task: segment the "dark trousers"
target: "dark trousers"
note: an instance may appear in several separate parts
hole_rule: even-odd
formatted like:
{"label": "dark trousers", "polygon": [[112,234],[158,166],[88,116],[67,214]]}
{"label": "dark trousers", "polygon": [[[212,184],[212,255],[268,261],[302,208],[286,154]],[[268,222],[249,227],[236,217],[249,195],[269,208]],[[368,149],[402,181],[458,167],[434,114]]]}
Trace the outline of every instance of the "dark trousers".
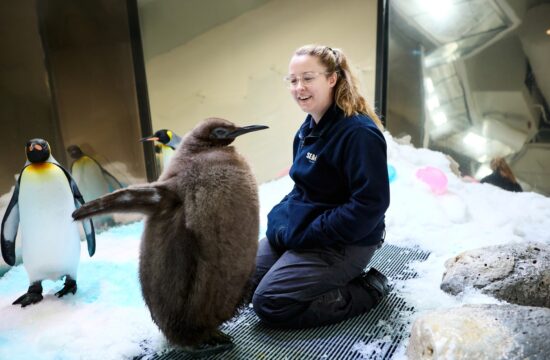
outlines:
{"label": "dark trousers", "polygon": [[363,313],[375,306],[377,301],[361,284],[360,275],[369,262],[378,246],[337,246],[313,249],[278,251],[270,245],[266,237],[260,241],[257,257],[256,272],[253,278],[253,286],[257,286],[252,299],[254,310],[263,323],[272,327],[289,328],[302,328],[332,324]]}

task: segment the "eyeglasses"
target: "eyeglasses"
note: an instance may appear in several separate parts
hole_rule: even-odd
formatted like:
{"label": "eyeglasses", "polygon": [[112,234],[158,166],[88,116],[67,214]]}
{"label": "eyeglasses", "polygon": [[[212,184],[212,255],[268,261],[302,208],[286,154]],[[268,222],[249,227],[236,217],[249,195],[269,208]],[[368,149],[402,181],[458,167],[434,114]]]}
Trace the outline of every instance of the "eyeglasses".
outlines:
{"label": "eyeglasses", "polygon": [[283,78],[289,88],[293,88],[297,87],[300,81],[304,85],[308,85],[312,83],[319,75],[327,75],[332,73],[330,72],[305,72],[300,75],[301,76],[289,75]]}

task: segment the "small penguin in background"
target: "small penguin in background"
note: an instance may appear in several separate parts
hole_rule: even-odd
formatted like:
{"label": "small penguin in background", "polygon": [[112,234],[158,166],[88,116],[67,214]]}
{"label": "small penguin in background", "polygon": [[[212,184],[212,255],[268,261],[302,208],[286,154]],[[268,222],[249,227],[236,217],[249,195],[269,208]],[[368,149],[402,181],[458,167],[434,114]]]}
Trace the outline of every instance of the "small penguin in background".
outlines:
{"label": "small penguin in background", "polygon": [[[80,237],[77,225],[71,218],[71,212],[85,203],[75,182],[67,170],[62,167],[53,157],[48,142],[42,139],[32,139],[26,143],[26,154],[27,160],[16,183],[14,191],[3,218],[0,232],[2,256],[6,263],[13,266],[15,262],[15,239],[20,225],[22,245],[21,247],[23,264],[27,272],[30,284],[27,293],[18,298],[13,304],[24,307],[43,300],[41,282],[46,279],[57,280],[65,276],[64,287],[56,293],[59,298],[69,293],[75,294],[77,290],[77,270],[80,258]],[[85,221],[83,225],[86,236],[89,256],[95,253],[95,235],[92,221]]]}
{"label": "small penguin in background", "polygon": [[268,127],[259,125],[239,127],[224,119],[210,118],[203,121],[184,138],[169,166],[155,182],[123,189],[86,204],[73,213],[73,217],[78,220],[109,212],[124,211],[137,211],[147,214],[140,252],[139,275],[143,296],[153,319],[171,343],[181,346],[194,355],[211,354],[231,348],[233,344],[230,337],[221,332],[218,328],[222,323],[233,317],[247,295],[249,280],[254,271],[259,229],[259,205],[257,183],[246,161],[230,144],[240,135]]}
{"label": "small penguin in background", "polygon": [[[98,198],[103,195],[125,187],[113,175],[106,170],[93,158],[83,153],[79,146],[75,145],[71,145],[66,149],[73,161],[70,168],[71,174],[76,182],[85,201],[90,201]],[[93,219],[97,228],[103,228],[108,226],[115,225],[112,216],[104,216],[104,217]]]}
{"label": "small penguin in background", "polygon": [[159,166],[159,173],[161,173],[167,168],[176,148],[182,142],[182,138],[170,130],[162,129],[157,131],[151,136],[140,139],[141,142],[150,141],[156,141],[160,143],[155,145],[155,152],[157,155],[157,162]]}

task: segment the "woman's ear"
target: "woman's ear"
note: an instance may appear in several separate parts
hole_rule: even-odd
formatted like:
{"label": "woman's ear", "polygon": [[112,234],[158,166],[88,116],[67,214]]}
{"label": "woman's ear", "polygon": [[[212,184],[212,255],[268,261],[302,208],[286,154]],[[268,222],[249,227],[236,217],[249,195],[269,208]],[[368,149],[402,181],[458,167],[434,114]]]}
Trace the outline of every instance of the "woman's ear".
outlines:
{"label": "woman's ear", "polygon": [[335,72],[333,72],[328,78],[328,83],[330,87],[334,87],[337,81],[338,77],[337,73]]}

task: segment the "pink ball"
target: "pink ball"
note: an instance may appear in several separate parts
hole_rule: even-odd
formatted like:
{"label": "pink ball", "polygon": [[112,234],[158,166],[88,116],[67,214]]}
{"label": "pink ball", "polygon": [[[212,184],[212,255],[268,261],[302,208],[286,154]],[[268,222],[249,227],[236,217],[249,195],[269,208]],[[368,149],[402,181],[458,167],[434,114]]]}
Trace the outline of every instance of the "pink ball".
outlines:
{"label": "pink ball", "polygon": [[447,189],[447,185],[448,181],[446,175],[442,171],[434,167],[428,166],[417,170],[416,177],[426,183],[430,187],[431,191],[438,195],[445,193]]}

